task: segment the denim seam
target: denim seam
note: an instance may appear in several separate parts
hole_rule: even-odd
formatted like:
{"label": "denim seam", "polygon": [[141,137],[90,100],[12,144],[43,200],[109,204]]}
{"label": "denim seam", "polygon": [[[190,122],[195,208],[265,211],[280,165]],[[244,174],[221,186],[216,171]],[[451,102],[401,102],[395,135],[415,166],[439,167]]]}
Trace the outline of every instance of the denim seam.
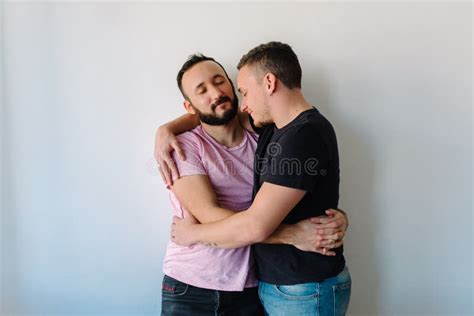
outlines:
{"label": "denim seam", "polygon": [[215,290],[216,296],[216,301],[215,312],[215,316],[219,315],[218,314],[218,310],[220,306],[220,298],[219,291],[217,290]]}
{"label": "denim seam", "polygon": [[[185,284],[185,288],[183,292],[181,293],[175,294],[177,293],[173,292],[166,291],[162,289],[162,296],[164,295],[175,296],[173,297],[182,296],[184,295],[188,292],[189,286],[188,284],[183,283],[184,286]],[[176,291],[176,288],[175,289]]]}
{"label": "denim seam", "polygon": [[289,300],[296,301],[301,301],[313,299],[317,298],[319,295],[319,286],[318,284],[318,288],[315,294],[308,295],[304,296],[300,296],[296,295],[295,296],[284,293],[279,287],[279,285],[273,285],[275,289],[276,294],[279,296]]}
{"label": "denim seam", "polygon": [[338,284],[332,286],[333,302],[333,306],[334,316],[336,316],[336,292],[339,290],[349,289],[352,283],[350,279],[348,282],[346,282]]}

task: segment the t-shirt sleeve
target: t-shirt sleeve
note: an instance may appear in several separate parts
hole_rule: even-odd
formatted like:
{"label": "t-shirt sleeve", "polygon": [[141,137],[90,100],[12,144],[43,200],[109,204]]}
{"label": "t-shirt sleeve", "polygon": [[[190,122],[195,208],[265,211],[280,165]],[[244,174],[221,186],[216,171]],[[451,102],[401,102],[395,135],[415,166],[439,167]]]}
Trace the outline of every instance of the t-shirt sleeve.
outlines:
{"label": "t-shirt sleeve", "polygon": [[279,138],[277,142],[270,143],[267,148],[267,156],[270,161],[269,168],[263,182],[265,182],[302,190],[310,192],[321,178],[327,175],[329,158],[329,150],[325,144],[323,139],[316,129],[305,125],[292,128]]}
{"label": "t-shirt sleeve", "polygon": [[[172,152],[172,157],[174,160],[180,176],[199,175],[206,175],[207,173],[202,161],[201,146],[198,138],[190,132],[179,135],[177,138],[180,146],[186,158],[186,161],[181,160],[175,151]],[[176,180],[176,176],[173,177],[173,181]]]}

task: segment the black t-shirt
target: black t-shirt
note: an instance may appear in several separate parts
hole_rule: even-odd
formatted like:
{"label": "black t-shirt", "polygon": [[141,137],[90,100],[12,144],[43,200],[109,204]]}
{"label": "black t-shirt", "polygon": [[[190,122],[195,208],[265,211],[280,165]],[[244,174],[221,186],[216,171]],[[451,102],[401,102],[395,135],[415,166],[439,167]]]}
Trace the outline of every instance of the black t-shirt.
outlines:
{"label": "black t-shirt", "polygon": [[[264,182],[307,191],[302,200],[294,207],[282,222],[288,224],[293,224],[306,218],[325,215],[325,210],[338,207],[339,191],[339,161],[336,136],[333,128],[328,120],[314,108],[303,112],[287,125],[278,130],[274,124],[258,128],[253,125],[256,132],[260,134],[255,156],[254,181],[254,197]],[[258,279],[273,284],[287,285],[320,281],[337,275],[343,270],[345,263],[342,247],[335,249],[336,256],[326,256],[312,252],[304,252],[293,246],[277,244],[256,244],[252,247],[257,266]]]}

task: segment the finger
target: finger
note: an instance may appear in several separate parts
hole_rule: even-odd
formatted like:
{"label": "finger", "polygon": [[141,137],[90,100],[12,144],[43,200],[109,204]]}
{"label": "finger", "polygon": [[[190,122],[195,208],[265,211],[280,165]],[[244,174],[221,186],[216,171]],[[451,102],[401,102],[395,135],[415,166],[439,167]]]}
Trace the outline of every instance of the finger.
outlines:
{"label": "finger", "polygon": [[309,219],[311,223],[318,224],[326,224],[336,220],[332,217],[324,216],[320,216],[318,217],[314,217]]}
{"label": "finger", "polygon": [[343,240],[344,236],[345,236],[345,232],[343,231],[338,231],[332,234],[322,235],[316,235],[320,238],[316,240],[335,240],[340,241],[338,240]]}
{"label": "finger", "polygon": [[344,216],[342,212],[340,210],[332,208],[328,209],[325,212],[327,216],[332,216],[330,217],[338,215],[340,216]]}
{"label": "finger", "polygon": [[161,164],[162,160],[161,156],[161,152],[155,144],[154,153],[154,157],[155,159],[158,164]]}
{"label": "finger", "polygon": [[[325,225],[318,225],[315,229],[316,234],[324,236],[324,238],[326,238],[325,235],[328,235],[337,233],[341,232],[345,233],[344,227],[341,225],[342,226],[333,227],[329,227],[329,228]],[[333,224],[332,224],[328,226],[333,226]]]}
{"label": "finger", "polygon": [[339,232],[334,234],[325,236],[323,239],[316,240],[316,245],[322,247],[328,246],[329,245],[333,245],[338,242],[343,241],[344,234],[343,232]]}
{"label": "finger", "polygon": [[333,218],[332,220],[324,223],[316,224],[314,225],[318,225],[314,228],[322,229],[333,228],[337,228],[342,229],[344,225],[344,220],[341,218]]}
{"label": "finger", "polygon": [[334,249],[341,247],[343,245],[343,241],[341,240],[342,241],[338,241],[327,248]]}
{"label": "finger", "polygon": [[341,247],[344,242],[341,240],[337,240],[331,239],[333,240],[323,240],[319,242],[316,243],[316,248],[320,248],[335,249]]}
{"label": "finger", "polygon": [[343,243],[343,240],[321,240],[323,241],[319,241],[315,242],[315,246],[316,248],[320,248],[324,247],[327,248],[332,249],[340,247]]}
{"label": "finger", "polygon": [[169,185],[172,185],[174,177],[175,179],[179,178],[179,173],[175,163],[173,159],[171,158],[170,158],[166,160],[167,165],[170,169],[170,180]]}
{"label": "finger", "polygon": [[323,239],[327,238],[328,235],[331,235],[341,231],[340,229],[336,228],[320,228],[315,230],[316,234],[321,235]]}
{"label": "finger", "polygon": [[330,214],[336,216],[336,215],[339,216],[347,216],[345,211],[341,209],[337,208],[331,208],[327,210],[326,209],[326,214]]}
{"label": "finger", "polygon": [[162,172],[166,182],[166,185],[169,186],[172,184],[170,174],[170,170],[166,161],[164,161],[162,165],[160,165],[161,172]]}
{"label": "finger", "polygon": [[171,145],[171,146],[175,151],[178,155],[179,159],[185,161],[186,159],[185,155],[180,146],[178,142],[173,142]]}
{"label": "finger", "polygon": [[335,252],[323,247],[321,248],[317,248],[316,252],[317,252],[326,256],[335,256],[336,254]]}
{"label": "finger", "polygon": [[339,232],[334,234],[326,236],[325,237],[325,238],[321,240],[323,241],[330,240],[337,240],[337,241],[341,239],[345,235],[341,232]]}
{"label": "finger", "polygon": [[324,240],[321,240],[316,242],[316,246],[319,247],[333,248],[331,247],[338,242],[339,241],[337,241],[333,239],[328,239]]}
{"label": "finger", "polygon": [[317,246],[317,249],[324,248],[326,248],[326,251],[333,250],[338,248],[342,246],[343,244],[342,240],[337,242],[329,245]]}
{"label": "finger", "polygon": [[163,173],[161,165],[159,163],[158,168],[158,170],[163,182],[166,186],[167,188],[169,187],[167,181],[167,180],[164,173]]}
{"label": "finger", "polygon": [[182,219],[176,216],[173,216],[172,221],[172,225],[176,225],[176,222]]}
{"label": "finger", "polygon": [[342,230],[342,228],[337,221],[333,221],[325,224],[314,224],[314,228],[316,231],[328,229],[333,229]]}

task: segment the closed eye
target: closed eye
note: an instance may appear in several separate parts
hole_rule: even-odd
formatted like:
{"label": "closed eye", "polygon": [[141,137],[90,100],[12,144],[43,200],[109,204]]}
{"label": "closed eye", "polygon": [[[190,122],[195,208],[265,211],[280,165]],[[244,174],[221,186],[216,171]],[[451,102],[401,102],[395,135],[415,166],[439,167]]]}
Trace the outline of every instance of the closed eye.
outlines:
{"label": "closed eye", "polygon": [[224,83],[225,81],[222,77],[219,77],[213,82],[217,85],[219,85]]}

